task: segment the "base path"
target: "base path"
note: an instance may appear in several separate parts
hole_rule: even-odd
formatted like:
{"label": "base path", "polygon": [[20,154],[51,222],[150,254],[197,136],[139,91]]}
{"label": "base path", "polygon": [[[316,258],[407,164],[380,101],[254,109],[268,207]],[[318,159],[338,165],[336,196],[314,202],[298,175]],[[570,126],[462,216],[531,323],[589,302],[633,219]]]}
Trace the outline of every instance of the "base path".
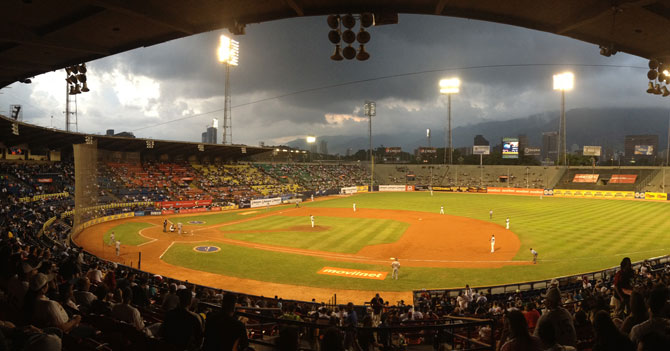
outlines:
{"label": "base path", "polygon": [[[168,264],[160,259],[174,242],[218,242],[249,247],[260,250],[279,251],[302,255],[316,256],[331,260],[388,265],[391,257],[398,257],[404,266],[433,267],[453,267],[497,268],[507,265],[529,264],[528,262],[511,261],[520,248],[520,241],[513,232],[491,222],[434,213],[394,210],[358,209],[355,213],[351,209],[335,208],[292,208],[287,205],[286,209],[232,222],[208,226],[183,224],[183,229],[192,235],[183,236],[173,233],[164,233],[161,228],[165,216],[147,217],[135,217],[100,224],[86,229],[74,241],[91,253],[102,258],[137,267],[138,252],[142,254],[141,270],[207,286],[256,295],[271,296],[278,295],[286,299],[325,301],[337,292],[338,301],[361,303],[370,299],[377,291],[350,290],[301,286],[273,283],[220,275]],[[266,245],[225,238],[225,226],[268,216],[304,216],[308,227],[310,214],[315,215],[318,228],[319,217],[351,217],[389,219],[408,223],[409,227],[398,241],[393,243],[366,246],[355,254],[343,254]],[[140,234],[151,241],[137,246],[121,246],[122,255],[116,258],[114,248],[103,243],[103,234],[114,227],[127,222],[152,223],[156,226],[141,230]],[[390,301],[404,300],[411,301],[413,295],[409,292],[383,292],[383,297]],[[496,238],[495,254],[490,252],[490,238],[493,233]],[[183,218],[190,215],[177,215]]]}

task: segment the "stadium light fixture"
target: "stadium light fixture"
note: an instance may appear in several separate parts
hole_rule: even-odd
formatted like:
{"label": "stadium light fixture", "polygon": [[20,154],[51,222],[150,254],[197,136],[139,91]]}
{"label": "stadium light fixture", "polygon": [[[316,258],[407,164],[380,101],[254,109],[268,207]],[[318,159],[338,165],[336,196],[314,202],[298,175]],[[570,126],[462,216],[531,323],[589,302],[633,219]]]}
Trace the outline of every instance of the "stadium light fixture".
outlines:
{"label": "stadium light fixture", "polygon": [[460,83],[461,83],[459,78],[450,78],[446,79],[442,79],[439,81],[440,93],[448,96],[448,143],[445,139],[445,146],[444,163],[447,164],[447,146],[449,151],[449,164],[453,163],[452,131],[451,122],[452,119],[451,114],[451,95],[456,94],[460,92]]}
{"label": "stadium light fixture", "polygon": [[237,66],[239,62],[239,43],[236,41],[224,35],[220,35],[220,43],[217,52],[219,62],[224,63],[226,68],[225,81],[224,104],[223,136],[222,141],[223,144],[232,144],[232,118],[230,90],[230,66]]}
{"label": "stadium light fixture", "polygon": [[571,71],[562,73],[553,75],[553,89],[561,91],[561,113],[559,129],[559,150],[559,155],[558,160],[561,160],[560,154],[563,153],[563,165],[567,166],[566,124],[565,111],[565,92],[574,89],[574,75]]}
{"label": "stadium light fixture", "polygon": [[306,142],[312,144],[310,143],[315,143],[316,141],[316,137],[314,136],[307,136],[306,138]]}

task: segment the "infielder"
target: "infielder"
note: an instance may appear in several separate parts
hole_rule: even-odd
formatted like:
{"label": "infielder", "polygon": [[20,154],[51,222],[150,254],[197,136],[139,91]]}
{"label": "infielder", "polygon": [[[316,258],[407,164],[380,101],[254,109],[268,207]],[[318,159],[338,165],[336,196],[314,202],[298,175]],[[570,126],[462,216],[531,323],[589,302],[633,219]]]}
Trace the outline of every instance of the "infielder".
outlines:
{"label": "infielder", "polygon": [[530,248],[530,251],[533,257],[533,264],[536,264],[537,262],[537,258],[538,254],[537,251],[533,250],[533,248]]}
{"label": "infielder", "polygon": [[353,212],[356,212],[356,203],[353,203]]}
{"label": "infielder", "polygon": [[110,245],[114,245],[116,241],[115,238],[115,234],[113,231],[110,235]]}
{"label": "infielder", "polygon": [[442,205],[440,208],[440,214],[442,214],[443,216],[444,212],[444,208]]}
{"label": "infielder", "polygon": [[180,222],[178,222],[177,226],[178,230],[178,234],[180,234],[181,236],[182,232],[182,223]]}
{"label": "infielder", "polygon": [[310,215],[311,227],[314,228],[315,226],[315,219],[313,215]]}
{"label": "infielder", "polygon": [[495,237],[493,233],[490,240],[491,246],[491,253],[494,253],[495,241]]}
{"label": "infielder", "polygon": [[395,258],[391,265],[392,269],[392,279],[398,280],[398,275],[400,264],[398,260],[398,258]]}
{"label": "infielder", "polygon": [[433,191],[432,187],[428,188],[430,189],[430,195],[433,196]]}
{"label": "infielder", "polygon": [[493,210],[491,209],[489,212],[490,219],[492,219],[493,214]]}
{"label": "infielder", "polygon": [[509,230],[509,227],[510,221],[508,216],[506,219],[506,229]]}
{"label": "infielder", "polygon": [[120,241],[117,240],[115,243],[116,254],[117,258],[120,254],[120,243],[121,245]]}
{"label": "infielder", "polygon": [[314,196],[313,193],[310,197],[312,202],[314,201]]}

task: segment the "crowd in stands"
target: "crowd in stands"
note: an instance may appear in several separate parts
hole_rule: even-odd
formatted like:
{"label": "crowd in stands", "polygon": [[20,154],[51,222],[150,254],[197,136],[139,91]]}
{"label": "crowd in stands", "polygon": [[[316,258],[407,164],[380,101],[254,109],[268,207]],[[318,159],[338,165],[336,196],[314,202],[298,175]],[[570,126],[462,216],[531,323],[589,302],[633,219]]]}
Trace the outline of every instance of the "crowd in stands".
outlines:
{"label": "crowd in stands", "polygon": [[302,164],[295,163],[291,164],[260,164],[256,166],[266,172],[275,178],[284,180],[285,182],[292,181],[307,189],[314,190],[322,190],[335,189],[348,186],[368,184],[369,180],[369,173],[361,167],[356,165],[336,165],[314,164]]}

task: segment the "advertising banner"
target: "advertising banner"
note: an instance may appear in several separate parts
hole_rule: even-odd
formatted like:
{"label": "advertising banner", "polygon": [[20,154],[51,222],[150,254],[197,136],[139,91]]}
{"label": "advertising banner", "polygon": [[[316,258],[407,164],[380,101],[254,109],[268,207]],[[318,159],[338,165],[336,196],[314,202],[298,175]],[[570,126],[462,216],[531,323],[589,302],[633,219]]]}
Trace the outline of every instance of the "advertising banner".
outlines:
{"label": "advertising banner", "polygon": [[413,185],[407,185],[406,188],[405,192],[406,191],[414,191],[415,189]]}
{"label": "advertising banner", "polygon": [[474,145],[473,148],[473,154],[476,155],[489,155],[490,153],[490,146],[488,145]]}
{"label": "advertising banner", "polygon": [[645,155],[650,156],[648,155],[653,155],[654,150],[653,145],[635,145],[634,150],[634,154],[637,155]]}
{"label": "advertising banner", "polygon": [[537,147],[528,147],[524,148],[524,155],[527,156],[537,156],[541,155],[541,148]]}
{"label": "advertising banner", "polygon": [[151,216],[158,216],[162,215],[162,212],[160,211],[151,211]]}
{"label": "advertising banner", "polygon": [[357,193],[358,189],[356,186],[352,186],[354,187],[344,187],[340,189],[340,194],[353,194]]}
{"label": "advertising banner", "polygon": [[134,216],[138,217],[139,216],[144,216],[145,214],[145,212],[143,211],[136,211],[135,213],[134,211]]}
{"label": "advertising banner", "polygon": [[518,158],[519,150],[519,142],[518,138],[503,138],[502,143],[502,159],[514,159]]}
{"label": "advertising banner", "polygon": [[379,185],[379,191],[382,192],[402,192],[406,191],[406,186],[404,185]]}
{"label": "advertising banner", "polygon": [[667,201],[668,197],[668,194],[666,193],[646,192],[645,193],[645,198],[646,200],[650,200]]}
{"label": "advertising banner", "polygon": [[487,193],[507,194],[522,195],[544,195],[544,189],[522,188],[497,187],[496,187],[487,187]]}
{"label": "advertising banner", "polygon": [[636,182],[637,176],[638,175],[631,175],[615,174],[611,176],[609,183],[634,184]]}
{"label": "advertising banner", "polygon": [[188,200],[186,201],[170,201],[156,202],[155,205],[156,207],[169,208],[193,207],[198,206],[208,206],[212,204],[212,200]]}
{"label": "advertising banner", "polygon": [[586,156],[601,156],[601,146],[583,146],[583,155]]}
{"label": "advertising banner", "polygon": [[52,183],[53,181],[53,179],[51,178],[39,178],[36,180],[40,183]]}
{"label": "advertising banner", "polygon": [[562,189],[553,189],[553,196],[560,197],[570,197],[593,198],[616,199],[635,199],[635,192],[631,191],[612,191],[590,190]]}
{"label": "advertising banner", "polygon": [[207,212],[210,210],[207,208],[185,208],[178,210],[178,213],[183,214],[194,213]]}
{"label": "advertising banner", "polygon": [[402,151],[401,147],[386,147],[385,150],[386,153],[393,154],[401,153]]}
{"label": "advertising banner", "polygon": [[598,182],[599,174],[575,174],[574,178],[573,178],[572,182],[577,183],[594,183]]}
{"label": "advertising banner", "polygon": [[161,211],[162,213],[162,215],[168,215],[175,214],[175,211],[173,210],[165,210]]}
{"label": "advertising banner", "polygon": [[261,199],[251,200],[250,205],[251,208],[254,208],[268,206],[277,205],[281,204],[281,199],[282,198],[279,197],[275,198]]}
{"label": "advertising banner", "polygon": [[469,188],[467,187],[448,187],[434,186],[433,189],[434,191],[449,192],[468,192]]}
{"label": "advertising banner", "polygon": [[364,192],[368,192],[368,186],[366,185],[362,185],[364,186],[356,186],[358,194],[359,193]]}

